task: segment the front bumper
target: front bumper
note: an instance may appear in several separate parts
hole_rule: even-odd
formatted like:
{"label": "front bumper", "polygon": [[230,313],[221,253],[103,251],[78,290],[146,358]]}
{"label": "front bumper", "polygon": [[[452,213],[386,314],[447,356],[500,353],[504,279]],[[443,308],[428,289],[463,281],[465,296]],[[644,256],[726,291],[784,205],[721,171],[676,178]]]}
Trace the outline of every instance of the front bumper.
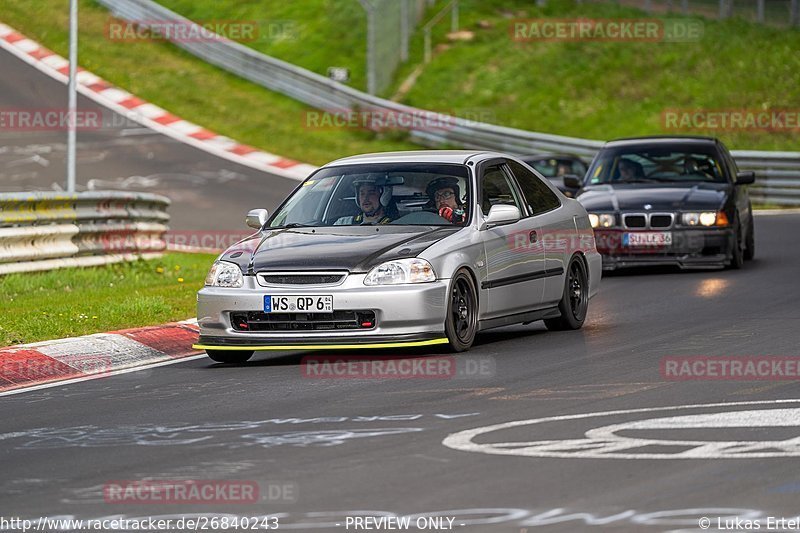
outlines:
{"label": "front bumper", "polygon": [[667,246],[631,247],[623,245],[623,234],[641,231],[649,232],[661,230],[594,229],[598,250],[603,256],[603,270],[613,270],[619,268],[642,266],[678,266],[682,268],[723,268],[730,262],[735,238],[733,228],[708,228],[672,229],[664,230],[672,233],[672,244]]}
{"label": "front bumper", "polygon": [[[236,349],[240,350],[344,348],[357,348],[418,346],[445,343],[444,324],[447,305],[446,296],[449,280],[439,280],[429,283],[370,287],[363,284],[364,274],[350,274],[340,286],[259,286],[253,276],[245,276],[245,287],[238,289],[206,287],[198,292],[198,323],[201,335],[195,349]],[[231,325],[231,312],[263,311],[264,295],[333,295],[333,310],[366,311],[370,310],[375,312],[375,326],[369,329],[340,330],[264,331],[237,331]]]}

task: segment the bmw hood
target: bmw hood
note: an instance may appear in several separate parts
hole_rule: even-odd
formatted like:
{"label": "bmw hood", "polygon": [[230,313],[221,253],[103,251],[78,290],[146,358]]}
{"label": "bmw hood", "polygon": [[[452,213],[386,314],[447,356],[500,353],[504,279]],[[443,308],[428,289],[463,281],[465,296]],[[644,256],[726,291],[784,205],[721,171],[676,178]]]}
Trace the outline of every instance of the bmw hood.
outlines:
{"label": "bmw hood", "polygon": [[704,183],[702,184],[669,184],[647,185],[638,184],[598,185],[586,187],[577,198],[587,211],[618,211],[623,212],[644,210],[646,205],[652,206],[647,210],[672,212],[677,211],[694,211],[707,210],[712,211],[722,208],[732,185],[721,183]]}
{"label": "bmw hood", "polygon": [[388,260],[414,257],[434,243],[458,231],[462,227],[404,226],[381,225],[377,226],[342,226],[306,228],[277,229],[260,232],[229,248],[219,259],[238,264],[244,272],[253,273],[262,271],[345,270],[352,272],[366,272],[376,265]]}

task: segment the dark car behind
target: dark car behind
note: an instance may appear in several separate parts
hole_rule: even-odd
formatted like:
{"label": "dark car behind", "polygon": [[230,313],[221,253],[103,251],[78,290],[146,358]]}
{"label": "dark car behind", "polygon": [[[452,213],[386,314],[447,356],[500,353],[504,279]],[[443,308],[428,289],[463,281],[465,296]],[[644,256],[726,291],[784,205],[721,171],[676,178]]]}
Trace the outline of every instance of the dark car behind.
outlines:
{"label": "dark car behind", "polygon": [[603,269],[647,265],[675,265],[685,268],[733,267],[741,268],[745,259],[753,259],[755,244],[752,212],[747,185],[754,182],[753,172],[740,172],[728,149],[717,139],[709,137],[643,137],[612,141],[606,144],[593,160],[576,197],[590,213],[599,251],[603,254]]}

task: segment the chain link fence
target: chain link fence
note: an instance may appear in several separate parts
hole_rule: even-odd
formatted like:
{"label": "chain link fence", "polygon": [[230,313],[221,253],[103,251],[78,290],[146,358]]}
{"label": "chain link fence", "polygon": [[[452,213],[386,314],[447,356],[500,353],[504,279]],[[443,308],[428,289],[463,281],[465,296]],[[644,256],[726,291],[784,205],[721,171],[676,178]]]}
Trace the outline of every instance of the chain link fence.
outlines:
{"label": "chain link fence", "polygon": [[408,55],[410,36],[423,17],[427,5],[434,3],[429,0],[358,0],[367,14],[367,89],[370,94],[379,94],[392,84],[394,73],[400,62],[408,60]]}
{"label": "chain link fence", "polygon": [[[800,26],[800,0],[575,0],[579,3],[586,2],[613,2],[620,5],[639,8],[650,13],[670,13],[695,14],[714,19],[722,19],[735,17],[776,26]],[[539,5],[545,4],[547,0],[538,0]]]}

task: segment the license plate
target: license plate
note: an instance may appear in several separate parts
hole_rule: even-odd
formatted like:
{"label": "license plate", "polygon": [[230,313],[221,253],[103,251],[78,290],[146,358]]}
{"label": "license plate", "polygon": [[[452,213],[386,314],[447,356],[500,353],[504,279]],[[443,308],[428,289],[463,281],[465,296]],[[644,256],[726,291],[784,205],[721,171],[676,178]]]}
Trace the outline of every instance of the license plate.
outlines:
{"label": "license plate", "polygon": [[623,245],[632,247],[641,246],[668,246],[672,244],[672,232],[637,232],[635,233],[625,233],[623,236]]}
{"label": "license plate", "polygon": [[283,312],[316,313],[333,313],[333,295],[316,295],[300,296],[278,295],[266,295],[264,298],[264,313]]}

